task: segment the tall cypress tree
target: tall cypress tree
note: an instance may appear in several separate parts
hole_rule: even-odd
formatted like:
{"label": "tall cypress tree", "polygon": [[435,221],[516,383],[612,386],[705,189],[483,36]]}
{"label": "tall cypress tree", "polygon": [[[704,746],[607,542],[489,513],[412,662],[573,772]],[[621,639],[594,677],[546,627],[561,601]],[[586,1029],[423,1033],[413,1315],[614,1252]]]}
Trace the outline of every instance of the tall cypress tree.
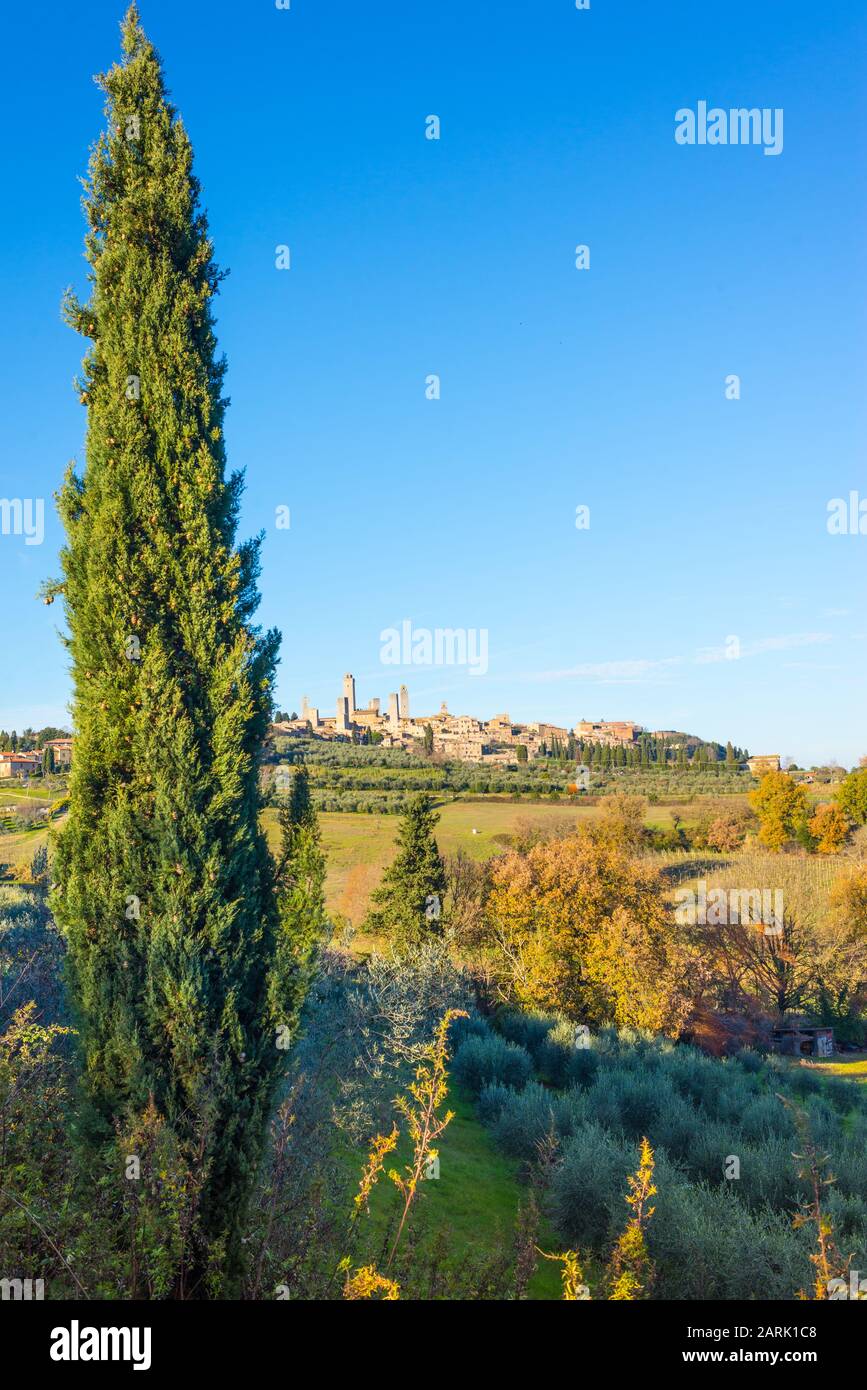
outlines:
{"label": "tall cypress tree", "polygon": [[318,819],[312,805],[309,784],[309,775],[306,768],[302,765],[295,770],[289,795],[282,803],[278,818],[281,829],[281,843],[284,850],[290,843],[295,830],[304,826],[318,826]]}
{"label": "tall cypress tree", "polygon": [[106,94],[107,128],[93,148],[84,198],[90,295],[85,305],[66,295],[67,320],[91,340],[78,390],[87,408],[86,466],[80,475],[70,468],[59,500],[68,540],[62,557],[72,674],[75,743],[69,818],[58,850],[55,913],[68,938],[71,982],[84,1054],[88,1106],[81,1128],[87,1149],[140,1132],[145,1114],[171,1136],[189,1179],[190,1220],[184,1227],[184,1295],[203,1288],[202,1273],[217,1260],[230,1274],[236,1263],[245,1204],[261,1151],[276,1065],[274,979],[279,934],[272,865],[259,824],[258,764],[269,716],[279,635],[250,625],[257,604],[258,542],[235,543],[242,477],[225,473],[223,362],[217,358],[211,302],[222,277],[214,262],[186,130],[166,97],[161,65],[132,5],[122,25],[122,60],[99,80]]}
{"label": "tall cypress tree", "polygon": [[383,874],[380,886],[371,896],[372,907],[366,922],[367,930],[386,935],[401,949],[410,949],[424,941],[427,936],[442,931],[442,901],[446,886],[445,868],[434,834],[439,817],[434,808],[432,799],[424,792],[413,797],[402,816],[397,839],[397,855]]}
{"label": "tall cypress tree", "polygon": [[328,931],[325,901],[326,860],[322,847],[318,815],[311,801],[307,769],[302,766],[296,770],[289,795],[282,801],[278,816],[281,837],[276,876],[279,927],[277,967],[271,976],[275,1018],[279,1016],[281,1042],[291,1038],[313,969],[317,951]]}

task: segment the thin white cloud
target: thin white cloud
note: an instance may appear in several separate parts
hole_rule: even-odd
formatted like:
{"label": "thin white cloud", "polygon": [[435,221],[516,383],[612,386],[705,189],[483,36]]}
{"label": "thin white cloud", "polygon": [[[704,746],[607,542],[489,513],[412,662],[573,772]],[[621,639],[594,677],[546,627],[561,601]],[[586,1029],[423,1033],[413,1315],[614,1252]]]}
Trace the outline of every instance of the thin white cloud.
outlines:
{"label": "thin white cloud", "polygon": [[829,642],[833,640],[832,634],[826,633],[802,633],[766,638],[747,645],[747,655],[757,655],[769,651],[777,651]]}
{"label": "thin white cloud", "polygon": [[791,661],[783,663],[784,669],[799,669],[814,671],[845,671],[847,667],[837,664],[800,661]]}
{"label": "thin white cloud", "polygon": [[736,658],[728,645],[724,646],[699,648],[694,657],[695,664],[707,664],[733,659],[743,659],[771,652],[785,651],[832,641],[832,635],[827,633],[801,633],[766,637],[741,644]]}
{"label": "thin white cloud", "polygon": [[[580,680],[598,684],[666,684],[674,668],[691,664],[704,665],[733,659],[731,648],[727,646],[699,648],[692,657],[636,658],[580,663],[570,667],[537,672],[522,672],[510,677],[499,677],[503,680],[549,683],[566,680]],[[833,641],[830,633],[813,632],[769,636],[741,644],[737,660],[754,657],[773,652],[782,652]]]}
{"label": "thin white cloud", "polygon": [[656,676],[660,676],[674,666],[682,664],[682,657],[671,657],[660,659],[627,659],[590,663],[581,663],[569,668],[539,672],[527,672],[516,678],[536,682],[548,682],[567,679],[579,679],[607,683],[624,683],[635,684],[646,683]]}

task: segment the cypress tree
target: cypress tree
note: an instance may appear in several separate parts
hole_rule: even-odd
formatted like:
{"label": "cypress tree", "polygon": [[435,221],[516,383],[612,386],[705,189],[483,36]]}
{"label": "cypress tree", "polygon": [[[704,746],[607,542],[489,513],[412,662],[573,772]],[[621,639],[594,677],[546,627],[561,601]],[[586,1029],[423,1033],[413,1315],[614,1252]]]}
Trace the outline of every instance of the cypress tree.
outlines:
{"label": "cypress tree", "polygon": [[402,817],[397,839],[397,855],[385,871],[380,886],[371,896],[373,907],[367,918],[366,928],[374,933],[386,935],[401,949],[411,948],[423,941],[427,933],[442,931],[441,905],[446,886],[445,869],[434,834],[439,817],[428,794],[420,793],[412,799]]}
{"label": "cypress tree", "polygon": [[325,884],[326,866],[318,817],[310,797],[307,768],[299,767],[295,773],[289,796],[282,802],[278,818],[281,836],[276,882],[279,923],[277,961],[271,984],[274,1017],[280,1020],[278,1027],[282,1047],[287,1046],[293,1036],[312,971],[317,949],[326,933]]}
{"label": "cypress tree", "polygon": [[67,535],[60,590],[65,598],[72,677],[75,745],[68,820],[57,855],[55,914],[68,939],[70,979],[84,1055],[87,1103],[79,1131],[90,1160],[149,1128],[170,1135],[183,1174],[182,1271],[169,1291],[185,1297],[203,1293],[205,1270],[235,1274],[245,1205],[260,1157],[278,1057],[273,1030],[281,1015],[274,988],[279,929],[271,858],[259,825],[258,760],[268,724],[279,635],[250,625],[258,602],[258,541],[235,543],[242,478],[225,472],[223,362],[217,358],[211,302],[222,276],[214,262],[186,130],[166,97],[161,64],[132,6],[122,25],[122,60],[98,80],[106,95],[107,126],[92,151],[84,199],[90,294],[86,304],[67,294],[66,319],[91,340],[78,390],[87,410],[86,467],[68,471],[59,501]]}
{"label": "cypress tree", "polygon": [[306,825],[318,827],[318,821],[312,806],[309,787],[309,775],[305,766],[299,766],[294,773],[289,796],[282,803],[278,818],[281,830],[281,852],[284,857],[291,852],[292,840],[296,830]]}

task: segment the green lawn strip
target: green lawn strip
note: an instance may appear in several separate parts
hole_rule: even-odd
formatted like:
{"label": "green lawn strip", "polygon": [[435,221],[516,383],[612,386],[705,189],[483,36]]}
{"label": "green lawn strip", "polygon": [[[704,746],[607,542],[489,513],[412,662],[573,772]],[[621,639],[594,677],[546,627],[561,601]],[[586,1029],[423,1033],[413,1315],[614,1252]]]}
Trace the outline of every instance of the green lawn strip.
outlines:
{"label": "green lawn strip", "polygon": [[59,795],[58,789],[51,789],[43,786],[23,788],[0,784],[0,806],[16,803],[47,805]]}
{"label": "green lawn strip", "polygon": [[[867,1056],[863,1052],[838,1055],[834,1060],[820,1061],[812,1061],[810,1069],[821,1077],[840,1078],[858,1084],[867,1084]],[[798,1067],[801,1063],[796,1059],[791,1059],[791,1067]]]}
{"label": "green lawn strip", "polygon": [[[439,1142],[440,1178],[422,1183],[408,1219],[424,1248],[439,1234],[445,1232],[456,1262],[465,1254],[493,1253],[513,1241],[519,1200],[527,1194],[517,1177],[517,1166],[497,1150],[489,1134],[477,1119],[472,1102],[453,1089],[446,1104],[456,1113]],[[401,1210],[402,1197],[387,1176],[389,1167],[402,1172],[412,1150],[403,1133],[397,1148],[386,1160],[386,1172],[371,1196],[370,1215],[359,1218],[368,1229],[362,1231],[358,1251],[365,1252],[356,1264],[377,1258],[387,1226]],[[540,1258],[539,1266],[529,1285],[529,1298],[536,1300],[557,1300],[561,1296],[560,1265]],[[560,1247],[544,1219],[537,1240],[542,1249],[553,1252]],[[367,1154],[358,1152],[346,1156],[359,1176]]]}
{"label": "green lawn strip", "polygon": [[32,829],[0,835],[0,876],[2,876],[4,865],[15,870],[24,861],[29,862],[40,847],[48,842],[48,831],[44,824]]}

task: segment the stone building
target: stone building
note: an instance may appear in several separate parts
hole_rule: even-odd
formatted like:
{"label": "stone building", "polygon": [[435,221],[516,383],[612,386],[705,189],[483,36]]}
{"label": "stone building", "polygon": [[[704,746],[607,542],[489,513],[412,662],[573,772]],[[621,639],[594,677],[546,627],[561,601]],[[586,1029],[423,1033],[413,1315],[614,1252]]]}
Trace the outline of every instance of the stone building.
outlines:
{"label": "stone building", "polygon": [[352,674],[348,673],[343,676],[343,698],[347,699],[348,715],[350,720],[354,717],[356,706],[355,678]]}
{"label": "stone building", "polygon": [[597,722],[582,720],[574,728],[575,737],[581,741],[626,746],[635,744],[642,731],[642,727],[630,721],[609,721],[601,720]]}
{"label": "stone building", "polygon": [[0,753],[0,778],[22,777],[37,772],[41,769],[41,758],[37,753],[5,751]]}
{"label": "stone building", "polygon": [[760,777],[769,772],[775,772],[780,770],[780,755],[774,754],[772,755],[757,755],[748,759],[748,767],[751,774],[755,777]]}

